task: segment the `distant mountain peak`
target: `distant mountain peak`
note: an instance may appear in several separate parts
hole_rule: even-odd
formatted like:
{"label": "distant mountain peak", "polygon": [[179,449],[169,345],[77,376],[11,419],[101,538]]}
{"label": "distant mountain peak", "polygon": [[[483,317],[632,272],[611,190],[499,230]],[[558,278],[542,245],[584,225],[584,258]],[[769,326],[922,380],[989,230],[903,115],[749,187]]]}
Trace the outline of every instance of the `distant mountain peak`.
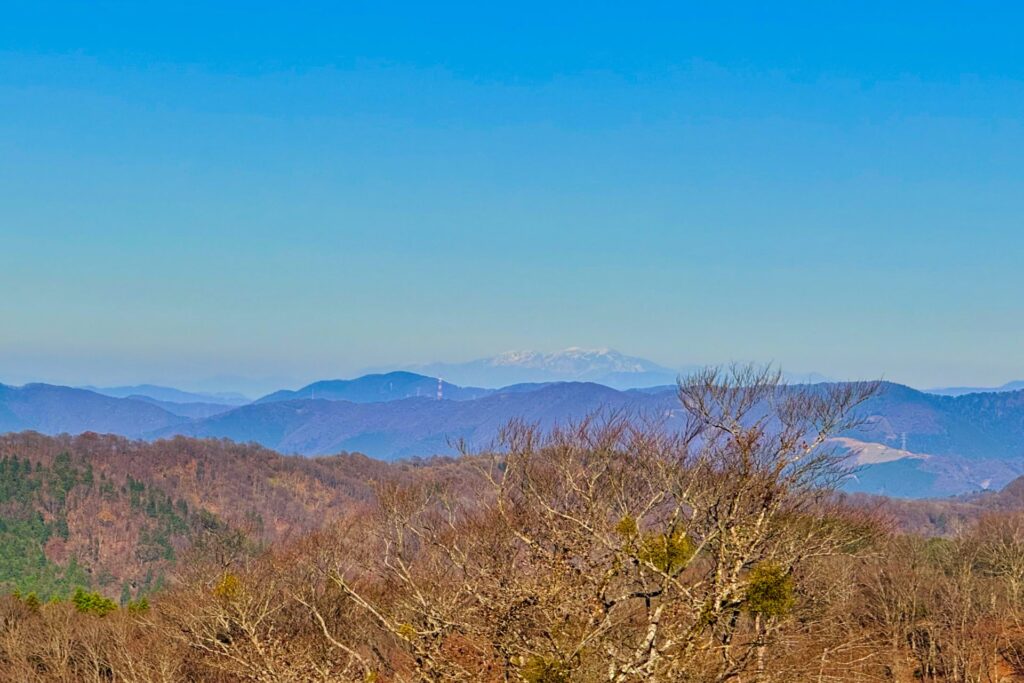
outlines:
{"label": "distant mountain peak", "polygon": [[358,403],[381,402],[415,397],[460,400],[476,398],[489,394],[490,390],[480,388],[456,386],[438,378],[406,371],[391,371],[393,372],[368,374],[352,379],[321,380],[307,385],[297,390],[281,390],[258,399],[257,403],[281,402],[302,399],[313,399],[340,400]]}
{"label": "distant mountain peak", "polygon": [[573,346],[558,351],[514,350],[462,363],[433,363],[406,368],[427,375],[436,376],[460,385],[496,388],[514,384],[568,381],[594,382],[621,389],[654,386],[674,383],[679,371],[639,357],[629,356],[607,347],[592,348]]}
{"label": "distant mountain peak", "polygon": [[533,368],[551,368],[559,372],[581,376],[592,370],[599,370],[607,372],[645,372],[655,369],[665,369],[652,362],[639,358],[627,356],[610,348],[586,348],[573,346],[560,351],[549,353],[534,351],[508,351],[488,359],[482,359],[492,366],[501,367],[513,366]]}

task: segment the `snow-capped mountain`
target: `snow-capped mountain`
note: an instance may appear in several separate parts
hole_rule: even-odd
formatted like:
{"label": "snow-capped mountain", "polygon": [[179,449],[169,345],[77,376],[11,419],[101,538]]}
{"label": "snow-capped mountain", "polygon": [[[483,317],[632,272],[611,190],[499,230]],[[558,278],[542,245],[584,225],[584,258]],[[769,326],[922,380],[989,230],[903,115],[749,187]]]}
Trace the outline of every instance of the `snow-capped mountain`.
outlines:
{"label": "snow-capped mountain", "polygon": [[551,353],[532,351],[513,351],[464,363],[434,363],[407,368],[421,374],[440,377],[455,384],[496,388],[518,383],[564,381],[590,381],[621,389],[644,387],[674,383],[680,371],[674,370],[645,359],[626,355],[609,348],[591,349],[571,347],[564,350]]}
{"label": "snow-capped mountain", "polygon": [[513,351],[500,354],[487,361],[493,366],[515,366],[527,368],[546,368],[552,371],[577,376],[585,375],[589,373],[624,372],[642,372],[664,370],[661,366],[641,358],[626,356],[614,350],[606,348],[596,349],[588,349],[577,347],[571,347],[558,352],[546,354],[534,351]]}

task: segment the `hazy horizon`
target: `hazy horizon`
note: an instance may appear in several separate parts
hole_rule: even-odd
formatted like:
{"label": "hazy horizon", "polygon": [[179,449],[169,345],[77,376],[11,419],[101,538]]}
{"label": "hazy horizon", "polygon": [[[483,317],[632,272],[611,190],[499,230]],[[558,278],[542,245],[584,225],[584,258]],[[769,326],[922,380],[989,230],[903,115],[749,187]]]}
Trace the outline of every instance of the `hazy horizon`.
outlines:
{"label": "hazy horizon", "polygon": [[[16,372],[5,372],[0,367],[0,383],[14,386],[35,383],[102,388],[143,385],[164,386],[199,393],[238,393],[254,399],[279,389],[297,389],[316,381],[338,379],[351,379],[370,374],[398,371],[424,372],[421,367],[436,363],[466,363],[516,351],[560,352],[566,349],[507,349],[502,352],[479,357],[443,359],[439,361],[410,363],[395,363],[373,366],[362,366],[350,371],[323,371],[291,376],[281,374],[223,375],[190,375],[186,370],[168,374],[153,374],[133,373],[121,364],[110,375],[97,370],[103,366],[95,363],[83,374],[53,372],[34,375],[22,375]],[[702,363],[688,363],[676,365],[661,363],[658,359],[646,357],[642,359],[653,362],[684,375],[696,367],[742,364],[768,365],[779,368],[795,381],[808,376],[816,380],[871,380],[882,379],[908,385],[921,390],[957,387],[987,387],[996,388],[1014,381],[1019,381],[1021,377],[1010,377],[991,383],[943,381],[926,385],[916,384],[881,374],[860,376],[823,373],[813,368],[786,368],[768,360],[732,359]],[[589,350],[607,349],[610,347],[567,347]],[[627,356],[636,356],[618,349],[611,349]]]}
{"label": "hazy horizon", "polygon": [[818,5],[690,7],[659,3],[630,10],[598,5],[490,7],[467,4],[340,8],[331,3],[182,5],[25,3],[6,8],[0,43],[0,381],[120,384],[144,382],[245,391],[355,374],[368,367],[476,359],[513,349],[607,346],[672,367],[746,359],[834,377],[883,378],[916,386],[998,385],[1024,376],[1024,311],[1019,299],[1024,216],[1024,47],[1015,31],[1024,10],[993,5],[860,5],[855,13]]}

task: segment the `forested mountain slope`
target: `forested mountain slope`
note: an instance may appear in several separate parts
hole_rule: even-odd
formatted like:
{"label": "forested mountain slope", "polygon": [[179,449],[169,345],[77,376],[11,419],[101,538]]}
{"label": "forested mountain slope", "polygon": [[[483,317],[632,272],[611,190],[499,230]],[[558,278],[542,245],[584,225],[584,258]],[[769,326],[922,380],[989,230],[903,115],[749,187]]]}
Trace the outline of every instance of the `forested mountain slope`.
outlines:
{"label": "forested mountain slope", "polygon": [[[177,437],[150,443],[94,434],[54,437],[31,433],[0,436],[0,583],[45,595],[65,593],[76,585],[88,586],[116,596],[127,583],[133,596],[152,587],[197,538],[231,528],[243,528],[255,539],[268,542],[287,540],[361,508],[374,499],[374,482],[385,480],[466,482],[466,462],[448,459],[387,463],[354,454],[309,458],[284,456],[263,447],[218,440]],[[869,508],[880,504],[897,523],[922,534],[948,534],[986,510],[1024,509],[1020,482],[1015,482],[1003,492],[943,501],[904,502],[852,497]]]}
{"label": "forested mountain slope", "polygon": [[116,597],[127,584],[133,596],[150,588],[197,538],[231,528],[244,528],[256,541],[279,541],[320,526],[370,499],[372,482],[390,466],[355,454],[313,459],[285,457],[262,448],[223,441],[178,439],[150,443],[88,433],[74,437],[48,437],[31,432],[0,436],[0,584],[42,595],[65,594],[75,585],[89,586]]}

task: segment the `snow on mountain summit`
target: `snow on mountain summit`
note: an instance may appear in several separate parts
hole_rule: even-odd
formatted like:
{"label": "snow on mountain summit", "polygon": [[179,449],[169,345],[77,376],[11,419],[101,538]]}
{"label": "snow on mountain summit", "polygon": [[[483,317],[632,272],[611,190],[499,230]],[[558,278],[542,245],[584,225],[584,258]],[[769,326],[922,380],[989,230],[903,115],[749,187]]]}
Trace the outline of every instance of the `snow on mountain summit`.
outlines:
{"label": "snow on mountain summit", "polygon": [[508,351],[494,356],[463,363],[436,363],[409,368],[415,371],[441,377],[458,384],[488,387],[498,387],[516,383],[564,381],[587,381],[600,383],[617,388],[629,388],[673,383],[678,372],[642,358],[629,356],[609,348],[570,347],[559,351],[548,353],[525,350]]}
{"label": "snow on mountain summit", "polygon": [[513,366],[538,369],[545,368],[560,374],[583,377],[595,372],[610,373],[636,373],[665,370],[655,363],[640,358],[627,356],[609,348],[590,349],[579,347],[570,347],[561,351],[546,354],[534,351],[510,351],[485,360],[491,365],[497,367]]}
{"label": "snow on mountain summit", "polygon": [[507,366],[538,367],[543,364],[544,354],[534,351],[507,351],[485,360],[492,366]]}

